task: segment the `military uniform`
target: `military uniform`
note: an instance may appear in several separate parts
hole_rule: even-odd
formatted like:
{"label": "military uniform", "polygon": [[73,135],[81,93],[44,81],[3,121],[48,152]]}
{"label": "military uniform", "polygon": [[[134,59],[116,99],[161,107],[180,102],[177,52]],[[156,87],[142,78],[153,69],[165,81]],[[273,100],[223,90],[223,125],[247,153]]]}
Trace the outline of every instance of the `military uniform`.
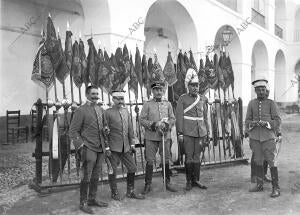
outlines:
{"label": "military uniform", "polygon": [[104,144],[105,144],[103,132],[103,114],[104,110],[97,105],[88,101],[76,110],[71,123],[70,128],[70,132],[69,134],[72,142],[77,150],[81,150],[81,159],[82,165],[81,172],[80,195],[80,205],[82,206],[86,204],[91,205],[95,205],[95,201],[97,189],[97,185],[102,164],[104,156],[103,152],[105,149]]}
{"label": "military uniform", "polygon": [[[253,151],[254,155],[254,161],[256,165],[255,170],[257,178],[257,184],[255,188],[250,190],[255,192],[263,190],[263,182],[264,174],[263,163],[265,159],[270,166],[272,181],[273,191],[271,195],[273,197],[279,196],[278,171],[276,165],[276,159],[278,152],[278,144],[276,144],[276,138],[281,135],[280,128],[281,120],[278,109],[274,101],[266,98],[257,98],[250,101],[248,105],[246,117],[245,122],[245,132],[250,139],[250,146]],[[266,80],[258,80],[252,83],[256,87],[264,87],[267,82]]]}
{"label": "military uniform", "polygon": [[125,107],[118,108],[117,106],[113,106],[113,107],[106,110],[104,114],[105,124],[109,129],[108,140],[108,146],[106,149],[111,151],[111,156],[109,156],[113,170],[113,174],[109,174],[109,181],[112,194],[112,198],[119,200],[119,196],[117,188],[116,179],[117,166],[118,166],[121,160],[127,169],[127,196],[131,198],[141,199],[142,198],[134,193],[134,181],[135,173],[137,169],[136,165],[132,156],[132,148],[133,150],[135,145],[134,140],[134,136],[133,127],[130,119],[130,115],[128,111]]}
{"label": "military uniform", "polygon": [[[146,102],[145,102],[142,108],[140,116],[140,121],[142,126],[145,127],[145,137],[146,142],[145,149],[146,169],[145,184],[145,193],[149,192],[151,183],[152,183],[153,165],[157,151],[159,149],[161,160],[163,160],[162,149],[162,139],[163,137],[161,132],[156,126],[159,121],[165,123],[164,139],[165,143],[165,163],[166,181],[166,185],[167,189],[171,191],[175,191],[170,184],[170,171],[169,167],[170,153],[171,128],[175,123],[175,118],[171,104],[171,103],[164,99],[158,99],[154,98]],[[160,88],[160,84],[156,85]],[[153,84],[152,88],[155,87]]]}
{"label": "military uniform", "polygon": [[[198,94],[194,95],[188,93],[182,95],[179,99],[177,103],[176,112],[176,125],[177,131],[179,135],[183,135],[183,145],[185,156],[185,162],[187,185],[187,190],[190,190],[192,186],[197,186],[205,189],[206,187],[202,185],[198,182],[200,177],[200,154],[205,141],[206,141],[208,128],[207,119],[207,102],[205,97]],[[197,85],[198,79],[194,80]]]}

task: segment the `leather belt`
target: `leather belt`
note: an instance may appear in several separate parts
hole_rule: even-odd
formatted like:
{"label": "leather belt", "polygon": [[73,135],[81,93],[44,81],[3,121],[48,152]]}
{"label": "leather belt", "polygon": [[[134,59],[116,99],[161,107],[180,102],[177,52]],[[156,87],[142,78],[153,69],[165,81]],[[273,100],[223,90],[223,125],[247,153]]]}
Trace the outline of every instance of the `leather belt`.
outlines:
{"label": "leather belt", "polygon": [[194,117],[188,116],[184,116],[184,119],[192,120],[196,120],[194,121],[199,120],[203,120],[203,117]]}

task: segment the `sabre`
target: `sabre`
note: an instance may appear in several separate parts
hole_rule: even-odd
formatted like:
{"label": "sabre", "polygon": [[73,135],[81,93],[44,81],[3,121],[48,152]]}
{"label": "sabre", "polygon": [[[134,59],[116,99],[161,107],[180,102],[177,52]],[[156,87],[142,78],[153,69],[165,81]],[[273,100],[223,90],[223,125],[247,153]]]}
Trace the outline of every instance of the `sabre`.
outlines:
{"label": "sabre", "polygon": [[162,132],[162,143],[163,147],[162,145],[163,149],[163,182],[164,186],[163,187],[165,193],[166,190],[166,176],[165,161],[165,143],[164,136],[164,132]]}

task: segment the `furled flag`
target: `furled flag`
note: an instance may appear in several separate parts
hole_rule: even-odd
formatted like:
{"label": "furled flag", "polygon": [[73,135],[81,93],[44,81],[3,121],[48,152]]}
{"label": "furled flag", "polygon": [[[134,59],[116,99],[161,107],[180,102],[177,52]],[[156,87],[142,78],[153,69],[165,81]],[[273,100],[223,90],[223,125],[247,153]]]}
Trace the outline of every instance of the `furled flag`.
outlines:
{"label": "furled flag", "polygon": [[141,59],[140,53],[138,47],[136,47],[135,60],[135,72],[137,76],[138,81],[141,87],[142,86],[143,86],[142,68]]}
{"label": "furled flag", "polygon": [[200,59],[200,63],[198,76],[199,82],[199,93],[202,95],[206,94],[205,93],[209,88],[209,83],[206,76],[204,65],[203,59]]}
{"label": "furled flag", "polygon": [[181,50],[180,51],[177,57],[177,67],[176,65],[177,71],[177,81],[174,85],[174,97],[176,101],[177,101],[180,96],[186,92],[185,87],[185,81],[186,69],[184,61],[184,57]]}
{"label": "furled flag", "polygon": [[65,53],[66,63],[69,70],[70,71],[71,71],[72,61],[72,33],[71,31],[66,31],[65,46]]}
{"label": "furled flag", "polygon": [[69,73],[69,68],[68,70],[65,57],[61,43],[61,40],[59,34],[58,36],[58,41],[59,47],[62,57],[62,59],[60,63],[55,71],[56,77],[59,81],[62,85],[63,84],[66,78]]}
{"label": "furled flag", "polygon": [[89,40],[88,38],[89,51],[87,59],[87,72],[89,76],[89,81],[90,79],[91,84],[97,86],[98,78],[98,68],[100,61],[99,57],[95,48],[94,44],[92,40],[92,38],[90,38]]}
{"label": "furled flag", "polygon": [[226,59],[226,68],[228,69],[226,69],[228,73],[229,78],[231,86],[232,86],[232,90],[234,90],[234,74],[231,61],[230,58],[229,54]]}
{"label": "furled flag", "polygon": [[60,63],[62,59],[62,54],[59,46],[59,42],[57,39],[56,32],[51,18],[49,17],[48,16],[47,23],[47,31],[45,45],[46,51],[47,53],[50,57],[53,67],[54,70],[56,70]]}
{"label": "furled flag", "polygon": [[79,45],[77,41],[75,41],[72,48],[72,62],[71,71],[73,79],[74,82],[77,87],[80,88],[82,84],[82,80],[81,67],[79,53]]}
{"label": "furled flag", "polygon": [[[39,85],[48,89],[50,89],[53,84],[54,76],[54,72],[51,60],[49,55],[46,54],[46,51],[44,43],[45,42],[45,38],[43,37],[34,60],[33,67],[32,75],[31,76],[31,80],[32,80]],[[44,33],[43,31],[43,35],[44,37]]]}
{"label": "furled flag", "polygon": [[129,89],[133,91],[135,95],[136,101],[138,98],[138,80],[135,72],[134,65],[132,59],[132,55],[130,55],[130,80],[128,84],[129,85]]}
{"label": "furled flag", "polygon": [[144,54],[142,58],[142,73],[143,81],[143,85],[146,89],[148,99],[149,98],[151,93],[151,87],[149,79],[150,79],[150,75],[148,69],[146,55]]}
{"label": "furled flag", "polygon": [[164,70],[163,69],[164,76],[168,84],[168,86],[173,86],[177,81],[177,77],[174,66],[174,63],[172,59],[171,53],[169,50],[168,54],[167,61],[165,65]]}
{"label": "furled flag", "polygon": [[158,59],[157,54],[154,54],[154,59],[153,70],[153,74],[152,72],[150,82],[152,83],[156,81],[158,81],[165,82],[165,78],[161,67],[158,61]]}
{"label": "furled flag", "polygon": [[149,81],[148,79],[149,83],[151,80],[150,80],[152,76],[153,72],[153,61],[151,57],[148,59],[148,65],[147,66],[149,74]]}
{"label": "furled flag", "polygon": [[130,59],[128,50],[126,44],[124,44],[123,51],[123,61],[124,59],[125,68],[128,74],[130,75]]}
{"label": "furled flag", "polygon": [[223,88],[225,85],[223,74],[223,73],[219,65],[219,60],[217,55],[215,52],[214,57],[214,68],[216,75],[217,73],[218,81],[218,86],[219,88]]}
{"label": "furled flag", "polygon": [[230,84],[230,80],[229,78],[228,71],[226,69],[226,57],[225,53],[221,53],[219,60],[219,66],[221,69],[223,74],[224,80],[224,84],[225,82],[223,89],[224,90],[228,88]]}
{"label": "furled flag", "polygon": [[119,89],[119,85],[120,85],[122,80],[121,79],[121,73],[116,61],[116,59],[113,53],[111,53],[110,62],[110,63],[114,70],[114,76],[112,82],[113,80],[112,84],[113,84],[112,90],[114,90]]}
{"label": "furled flag", "polygon": [[122,50],[120,47],[118,47],[115,54],[115,58],[119,69],[119,74],[118,74],[120,89],[123,89],[124,87],[128,82],[130,78],[130,74],[129,70],[127,70],[124,60]]}
{"label": "furled flag", "polygon": [[104,60],[102,69],[101,73],[102,73],[104,77],[99,84],[103,86],[107,92],[108,93],[110,93],[113,86],[114,74],[114,69],[111,65],[110,60],[107,53],[105,49],[104,50]]}
{"label": "furled flag", "polygon": [[88,74],[87,71],[87,61],[85,52],[84,45],[83,41],[80,38],[79,43],[79,55],[81,67],[82,82],[83,81],[86,87],[88,86],[89,80]]}
{"label": "furled flag", "polygon": [[186,70],[190,69],[188,68],[193,68],[189,60],[187,53],[185,51],[183,58],[183,59],[185,66]]}
{"label": "furled flag", "polygon": [[193,56],[193,54],[191,50],[189,52],[190,56],[189,61],[192,68],[196,71],[198,71],[195,60]]}
{"label": "furled flag", "polygon": [[212,62],[209,59],[208,55],[206,55],[205,70],[206,75],[209,83],[209,87],[212,89],[217,89],[218,82],[218,78],[213,66]]}

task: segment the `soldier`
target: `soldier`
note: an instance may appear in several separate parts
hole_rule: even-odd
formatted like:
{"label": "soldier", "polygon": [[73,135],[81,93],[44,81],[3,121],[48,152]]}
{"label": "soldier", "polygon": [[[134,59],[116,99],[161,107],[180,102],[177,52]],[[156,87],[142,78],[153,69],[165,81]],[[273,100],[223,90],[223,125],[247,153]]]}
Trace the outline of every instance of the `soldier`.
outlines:
{"label": "soldier", "polygon": [[207,187],[199,183],[200,175],[200,156],[201,150],[205,147],[205,143],[207,139],[208,132],[207,111],[207,106],[206,97],[198,95],[199,89],[199,83],[197,74],[194,69],[190,68],[187,72],[185,80],[186,85],[188,89],[188,93],[182,95],[179,99],[177,104],[176,113],[176,127],[179,135],[179,139],[183,139],[183,143],[185,155],[186,182],[186,190],[190,191],[193,187],[197,187],[201,189],[207,189]]}
{"label": "soldier", "polygon": [[147,194],[151,191],[151,187],[153,170],[153,165],[158,148],[160,153],[162,164],[163,162],[163,156],[162,139],[164,136],[165,148],[165,157],[166,189],[172,192],[177,192],[177,190],[171,185],[170,180],[170,170],[169,166],[170,154],[171,128],[175,123],[175,118],[171,104],[166,100],[162,98],[163,93],[163,89],[165,85],[163,81],[154,81],[151,85],[153,95],[153,99],[145,102],[141,111],[140,119],[141,125],[145,127],[145,137],[146,141],[145,150],[146,165],[145,184],[143,194]]}
{"label": "soldier", "polygon": [[97,185],[104,155],[103,153],[105,149],[103,131],[103,109],[97,105],[98,95],[98,88],[95,86],[88,86],[86,89],[86,94],[87,102],[76,110],[70,126],[70,138],[77,152],[81,155],[82,170],[80,188],[80,210],[89,214],[93,214],[93,210],[88,206],[108,207],[107,203],[96,201]]}
{"label": "soldier", "polygon": [[256,180],[256,186],[248,191],[253,192],[259,192],[263,191],[263,180],[264,176],[263,161],[266,160],[270,167],[271,176],[272,180],[272,192],[270,196],[274,198],[280,196],[280,190],[278,182],[278,170],[276,164],[276,159],[278,152],[277,142],[281,142],[281,134],[280,130],[281,120],[278,109],[274,101],[266,98],[266,88],[268,81],[264,78],[258,79],[252,82],[253,87],[254,86],[257,98],[250,101],[248,105],[245,123],[245,137],[249,136],[250,140],[250,146],[254,153],[255,171],[257,177]]}
{"label": "soldier", "polygon": [[105,123],[105,127],[107,128],[108,146],[106,149],[107,154],[110,160],[113,170],[113,174],[109,174],[109,182],[111,190],[112,198],[115,200],[121,200],[117,187],[116,178],[117,167],[121,161],[126,167],[128,172],[127,175],[127,192],[126,196],[129,198],[138,199],[144,199],[144,196],[135,194],[134,189],[134,184],[135,172],[138,171],[131,153],[135,153],[134,133],[132,123],[130,119],[130,115],[124,104],[124,96],[125,92],[121,90],[117,91],[112,92],[113,101],[114,105],[110,108],[105,111],[104,115]]}

